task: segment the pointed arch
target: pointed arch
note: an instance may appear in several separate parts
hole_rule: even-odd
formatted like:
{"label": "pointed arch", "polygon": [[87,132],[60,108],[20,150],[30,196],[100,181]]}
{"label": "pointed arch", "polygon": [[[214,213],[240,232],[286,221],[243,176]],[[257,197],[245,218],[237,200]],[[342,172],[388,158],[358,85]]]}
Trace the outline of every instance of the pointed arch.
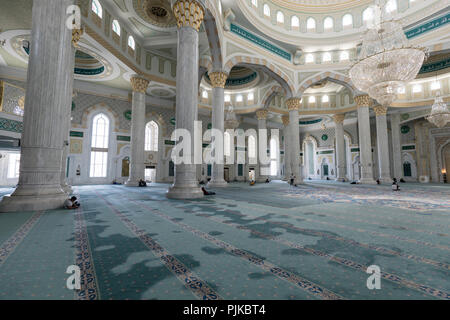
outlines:
{"label": "pointed arch", "polygon": [[304,80],[300,85],[296,96],[302,96],[305,91],[312,85],[316,83],[325,79],[339,84],[349,89],[353,96],[354,96],[360,93],[356,87],[352,84],[351,79],[347,76],[343,74],[338,73],[331,71],[327,71],[310,77]]}

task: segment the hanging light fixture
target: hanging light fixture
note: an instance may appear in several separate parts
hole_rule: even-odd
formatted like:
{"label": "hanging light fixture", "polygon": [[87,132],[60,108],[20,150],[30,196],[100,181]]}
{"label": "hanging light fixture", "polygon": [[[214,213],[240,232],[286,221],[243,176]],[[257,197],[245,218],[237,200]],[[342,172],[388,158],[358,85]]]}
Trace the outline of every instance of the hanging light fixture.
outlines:
{"label": "hanging light fixture", "polygon": [[401,25],[399,22],[392,19],[387,19],[389,14],[386,10],[386,0],[381,0],[379,4],[375,6],[375,20],[380,21],[374,23],[372,27],[368,29],[363,37],[361,48],[357,61],[351,68],[349,74],[353,83],[358,90],[365,92],[383,106],[390,106],[397,97],[398,89],[404,86],[406,82],[413,80],[417,75],[425,59],[428,55],[426,49],[410,45]]}
{"label": "hanging light fixture", "polygon": [[446,126],[446,124],[450,122],[450,112],[447,105],[443,100],[442,96],[441,96],[439,90],[438,92],[433,105],[431,111],[430,115],[426,118],[429,122],[433,124],[439,128],[442,128]]}
{"label": "hanging light fixture", "polygon": [[225,117],[224,125],[225,129],[235,129],[239,126],[239,122],[234,111],[233,106],[230,105]]}

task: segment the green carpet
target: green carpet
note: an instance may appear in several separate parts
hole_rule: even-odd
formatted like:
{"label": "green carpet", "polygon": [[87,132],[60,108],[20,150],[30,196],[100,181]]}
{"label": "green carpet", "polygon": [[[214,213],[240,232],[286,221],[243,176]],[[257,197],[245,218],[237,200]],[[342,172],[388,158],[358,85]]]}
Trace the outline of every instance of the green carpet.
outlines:
{"label": "green carpet", "polygon": [[[177,201],[164,198],[168,185],[155,184],[145,188],[128,188],[121,186],[83,186],[74,188],[82,203],[81,209],[0,214],[0,299],[262,299],[450,299],[450,186],[444,185],[401,184],[401,192],[393,193],[388,186],[366,186],[327,182],[311,182],[297,188],[290,188],[287,184],[275,181],[269,184],[261,184],[251,187],[246,184],[234,183],[223,189],[216,189],[217,195],[194,201]],[[72,291],[66,288],[67,268],[77,264],[81,270],[81,290]],[[371,264],[381,267],[381,290],[369,290],[366,285],[369,275],[365,271]],[[10,193],[12,189],[0,188],[0,196]]]}

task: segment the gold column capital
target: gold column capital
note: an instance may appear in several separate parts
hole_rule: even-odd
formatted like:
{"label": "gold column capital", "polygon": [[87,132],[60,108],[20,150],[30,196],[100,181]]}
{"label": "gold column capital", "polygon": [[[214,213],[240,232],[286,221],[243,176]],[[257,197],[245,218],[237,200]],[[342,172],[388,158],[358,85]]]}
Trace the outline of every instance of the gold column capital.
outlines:
{"label": "gold column capital", "polygon": [[192,27],[198,32],[203,21],[204,17],[204,10],[203,6],[198,3],[197,1],[193,0],[178,0],[173,7],[173,12],[175,17],[176,17],[178,28],[185,27]]}
{"label": "gold column capital", "polygon": [[225,88],[225,86],[228,76],[228,74],[224,72],[211,72],[213,73],[209,73],[208,75],[211,81],[213,88]]}
{"label": "gold column capital", "polygon": [[256,111],[256,116],[258,120],[265,120],[267,119],[268,111],[264,109],[261,109]]}
{"label": "gold column capital", "polygon": [[358,108],[361,107],[368,107],[372,104],[372,100],[369,95],[365,94],[364,95],[360,95],[355,97],[354,99],[356,103]]}
{"label": "gold column capital", "polygon": [[380,105],[378,105],[373,108],[375,112],[376,116],[382,116],[387,114],[387,112],[388,108]]}
{"label": "gold column capital", "polygon": [[130,81],[134,92],[145,93],[147,89],[149,84],[149,80],[148,80],[142,76],[136,75],[132,77],[131,77]]}
{"label": "gold column capital", "polygon": [[289,117],[290,116],[283,115],[282,117],[282,121],[284,126],[288,126],[290,122]]}
{"label": "gold column capital", "polygon": [[334,122],[337,124],[341,124],[343,123],[345,118],[345,114],[335,114],[333,117]]}
{"label": "gold column capital", "polygon": [[80,40],[84,32],[84,30],[82,29],[72,29],[72,44],[74,48],[78,48],[78,43]]}
{"label": "gold column capital", "polygon": [[301,103],[301,99],[299,98],[291,98],[287,100],[286,103],[287,106],[289,111],[298,110],[300,109]]}

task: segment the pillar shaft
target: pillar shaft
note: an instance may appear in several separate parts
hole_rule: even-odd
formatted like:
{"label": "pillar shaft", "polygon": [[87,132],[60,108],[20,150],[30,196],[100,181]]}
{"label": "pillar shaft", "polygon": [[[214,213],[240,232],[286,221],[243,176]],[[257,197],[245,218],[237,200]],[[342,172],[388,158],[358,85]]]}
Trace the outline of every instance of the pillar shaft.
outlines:
{"label": "pillar shaft", "polygon": [[[214,129],[221,132],[223,138],[224,130],[224,89],[226,82],[227,78],[227,74],[222,72],[214,72],[209,75],[213,87],[212,94],[213,94],[212,127]],[[213,163],[212,168],[212,175],[211,180],[208,184],[208,186],[213,187],[223,187],[227,186],[227,182],[224,179],[224,157],[222,156],[220,160],[218,158],[217,147],[224,151],[223,144],[223,139],[222,140],[222,145],[218,145],[215,141],[215,149],[216,151],[215,158],[217,161]]]}
{"label": "pillar shaft", "polygon": [[358,118],[359,140],[360,153],[361,175],[360,182],[364,184],[375,184],[373,177],[372,145],[371,143],[370,120],[369,105],[371,104],[371,100],[368,95],[354,97],[358,107]]}
{"label": "pillar shaft", "polygon": [[67,74],[74,72],[70,62],[73,53],[71,46],[72,32],[66,25],[66,8],[74,2],[70,0],[42,0],[33,2],[31,45],[28,69],[25,109],[21,145],[21,158],[19,182],[18,186],[12,195],[4,197],[0,205],[0,212],[54,209],[62,206],[66,196],[60,186],[62,151],[62,140],[64,123],[67,116],[67,99],[65,88]]}
{"label": "pillar shaft", "polygon": [[283,130],[284,136],[284,154],[285,180],[289,181],[291,175],[290,154],[290,149],[289,122],[289,117],[287,116],[283,116],[282,119],[284,126]]}
{"label": "pillar shaft", "polygon": [[338,114],[334,116],[335,127],[336,143],[336,158],[337,166],[336,164],[337,169],[336,178],[337,181],[345,181],[346,179],[345,174],[346,172],[345,153],[344,126],[343,124],[344,122],[345,114]]}
{"label": "pillar shaft", "polygon": [[[259,173],[257,181],[260,182],[265,182],[269,178],[270,174],[270,163],[265,162],[269,159],[263,159],[267,157],[267,151],[268,147],[267,138],[268,140],[267,133],[267,118],[268,112],[264,109],[256,111],[256,115],[258,122],[258,151]],[[265,144],[265,151],[264,149]]]}
{"label": "pillar shaft", "polygon": [[139,181],[145,179],[145,161],[144,157],[145,153],[145,129],[146,97],[145,91],[146,92],[149,82],[147,79],[140,77],[136,75],[131,78],[131,84],[133,89],[132,98],[132,112],[131,135],[130,173],[129,174],[129,179],[125,185],[129,187],[135,187],[139,185]]}
{"label": "pillar shaft", "polygon": [[198,32],[204,16],[204,9],[197,1],[178,0],[173,7],[178,26],[177,77],[176,112],[176,129],[185,129],[191,134],[191,164],[182,163],[175,166],[175,172],[174,183],[170,188],[167,194],[167,198],[180,199],[191,199],[203,197],[203,193],[198,184],[196,172],[196,166],[194,163],[194,127],[198,114],[198,73],[199,51],[199,36]]}
{"label": "pillar shaft", "polygon": [[376,115],[377,142],[378,153],[379,173],[379,178],[380,182],[389,183],[393,181],[390,175],[390,164],[389,147],[389,143],[387,129],[387,119],[386,117],[387,107],[378,106],[374,108]]}
{"label": "pillar shaft", "polygon": [[394,177],[399,180],[403,177],[402,154],[401,156],[402,148],[401,144],[400,127],[400,114],[393,114],[391,117],[391,129],[392,141],[393,163],[393,171]]}
{"label": "pillar shaft", "polygon": [[303,183],[303,179],[302,174],[300,170],[300,148],[299,125],[299,117],[300,99],[296,98],[292,98],[287,101],[288,111],[289,109],[289,139],[290,137],[289,145],[291,150],[290,155],[291,170],[291,174],[294,175],[294,183],[299,184]]}

